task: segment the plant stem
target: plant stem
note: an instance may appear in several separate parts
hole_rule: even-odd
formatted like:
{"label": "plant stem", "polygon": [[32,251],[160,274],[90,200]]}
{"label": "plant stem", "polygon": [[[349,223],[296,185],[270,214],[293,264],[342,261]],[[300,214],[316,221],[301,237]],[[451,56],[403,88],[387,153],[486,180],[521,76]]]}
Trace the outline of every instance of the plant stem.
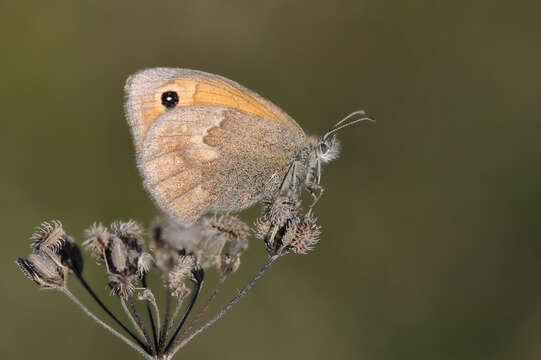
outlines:
{"label": "plant stem", "polygon": [[[156,330],[156,324],[155,324],[152,312],[151,305],[149,300],[146,300],[146,305],[147,311],[151,325],[152,332],[154,341],[154,347],[156,354],[158,351],[158,338]],[[146,277],[146,273],[142,278],[142,284],[144,288],[147,288]],[[159,314],[156,306],[155,308],[156,314],[158,320],[159,322]],[[159,324],[158,327],[159,329]]]}
{"label": "plant stem", "polygon": [[185,322],[193,307],[197,299],[201,289],[203,281],[202,281],[195,283],[195,288],[192,295],[190,302],[177,328],[175,332],[172,336],[169,342],[164,351],[164,353],[167,353],[169,349],[175,342],[176,339]]}
{"label": "plant stem", "polygon": [[117,324],[132,337],[133,340],[136,341],[139,346],[143,348],[146,352],[150,353],[150,349],[121,321],[114,315],[98,297],[94,292],[90,286],[85,280],[82,276],[75,274],[85,289],[98,304]]}
{"label": "plant stem", "polygon": [[134,300],[132,295],[128,295],[128,302],[139,327],[141,330],[146,340],[150,347],[152,347],[152,341],[147,331],[146,330],[145,326],[135,304]]}
{"label": "plant stem", "polygon": [[171,321],[168,327],[166,333],[170,332],[174,325],[174,323],[176,319],[177,318],[181,308],[182,308],[182,305],[184,298],[182,297],[178,299],[177,307],[176,305],[172,318],[171,316]]}
{"label": "plant stem", "polygon": [[167,334],[171,326],[170,327],[171,320],[170,315],[171,295],[169,294],[169,290],[167,286],[165,286],[165,310],[163,323],[160,332],[158,348],[158,353],[161,353],[161,351],[164,345]]}
{"label": "plant stem", "polygon": [[86,308],[67,288],[63,287],[59,287],[58,289],[65,294],[78,306],[91,318],[111,333],[119,338],[132,348],[138,352],[147,359],[150,360],[152,359],[152,356],[147,352],[145,347],[138,346],[130,340],[112,328],[101,320]]}
{"label": "plant stem", "polygon": [[176,347],[171,353],[172,356],[174,354],[192,340],[194,337],[198,335],[204,331],[218,320],[236,303],[246,294],[255,283],[265,272],[280,255],[272,255],[267,258],[265,263],[258,272],[249,282],[244,288],[240,290],[237,294],[221,311],[205,324],[191,334],[181,342]]}
{"label": "plant stem", "polygon": [[195,317],[189,324],[182,332],[180,335],[180,338],[183,338],[193,327],[201,318],[207,310],[211,302],[215,299],[217,295],[220,291],[225,280],[226,280],[227,276],[223,276],[225,277],[220,277],[211,295],[208,299],[204,306],[199,310]]}

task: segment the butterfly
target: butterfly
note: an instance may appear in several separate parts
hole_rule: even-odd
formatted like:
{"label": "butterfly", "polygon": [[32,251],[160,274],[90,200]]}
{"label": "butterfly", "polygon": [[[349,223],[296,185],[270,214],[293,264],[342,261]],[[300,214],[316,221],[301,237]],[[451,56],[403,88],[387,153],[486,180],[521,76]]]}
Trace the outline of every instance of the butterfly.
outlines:
{"label": "butterfly", "polygon": [[363,120],[375,121],[360,111],[354,112],[329,129],[322,137],[307,136],[297,122],[277,106],[254,92],[229,79],[216,75],[195,70],[175,68],[152,68],[137,72],[129,77],[125,86],[125,112],[134,140],[138,167],[143,177],[146,188],[163,211],[183,223],[192,223],[205,213],[238,211],[247,208],[264,198],[274,196],[285,190],[297,193],[306,188],[315,198],[319,198],[323,189],[319,184],[321,175],[321,164],[335,159],[339,152],[339,143],[334,133],[342,128]]}

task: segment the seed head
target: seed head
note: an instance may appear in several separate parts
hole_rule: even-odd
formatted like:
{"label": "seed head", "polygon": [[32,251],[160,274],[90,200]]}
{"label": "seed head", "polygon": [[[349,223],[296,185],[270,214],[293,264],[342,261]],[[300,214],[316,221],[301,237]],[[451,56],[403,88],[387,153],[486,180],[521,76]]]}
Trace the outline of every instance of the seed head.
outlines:
{"label": "seed head", "polygon": [[255,225],[255,235],[258,239],[263,240],[265,240],[268,235],[269,232],[272,225],[271,221],[265,216],[261,216],[256,220]]}
{"label": "seed head", "polygon": [[311,214],[308,214],[298,225],[295,232],[295,236],[289,245],[291,250],[292,251],[297,254],[305,254],[312,249],[319,240],[319,236],[321,232],[320,227],[316,223],[317,219],[313,218]]}
{"label": "seed head", "polygon": [[142,230],[138,223],[137,224],[134,220],[130,220],[126,222],[116,221],[111,224],[111,231],[117,236],[123,239],[141,239],[142,234]]}
{"label": "seed head", "polygon": [[[33,278],[37,279],[39,284],[43,287],[59,286],[63,284],[65,279],[65,272],[58,265],[60,259],[54,259],[51,257],[56,255],[48,253],[33,253],[28,256],[26,263],[32,265],[25,268],[30,274],[31,272]],[[28,276],[28,275],[24,270],[23,272]]]}
{"label": "seed head", "polygon": [[178,297],[184,293],[185,284],[184,284],[187,279],[193,279],[193,275],[192,272],[195,267],[195,260],[193,256],[180,256],[174,268],[169,275],[169,287],[172,296],[176,296]]}
{"label": "seed head", "polygon": [[118,296],[122,298],[126,298],[133,293],[134,289],[133,284],[124,277],[120,275],[116,274],[109,274],[108,279],[108,285],[111,289],[111,293]]}
{"label": "seed head", "polygon": [[145,252],[144,252],[138,257],[137,262],[137,275],[141,278],[149,271],[151,267],[153,262],[153,258],[152,257],[149,253]]}
{"label": "seed head", "polygon": [[140,300],[144,300],[149,301],[157,306],[155,297],[150,289],[147,288],[140,292],[139,291],[138,298]]}
{"label": "seed head", "polygon": [[288,249],[295,240],[297,236],[297,231],[300,221],[299,217],[294,219],[294,220],[289,222],[285,228],[285,232],[284,230],[283,235],[281,238],[281,248],[286,249]]}
{"label": "seed head", "polygon": [[105,252],[109,244],[111,236],[106,227],[99,223],[98,224],[94,223],[89,229],[85,230],[85,236],[87,240],[83,242],[83,246],[93,254],[98,260],[102,260]]}
{"label": "seed head", "polygon": [[44,222],[39,226],[31,237],[32,242],[31,247],[37,250],[44,248],[48,249],[55,252],[60,248],[63,242],[66,235],[62,227],[62,223],[57,220],[53,220],[50,222]]}
{"label": "seed head", "polygon": [[267,218],[273,226],[281,227],[287,223],[290,219],[295,217],[298,211],[299,203],[298,201],[290,197],[286,196],[279,196],[273,199],[269,199],[264,202],[265,206],[262,216]]}
{"label": "seed head", "polygon": [[40,279],[40,275],[39,274],[32,263],[27,259],[23,258],[17,258],[16,263],[19,268],[27,278],[33,281],[38,285],[42,285],[43,281]]}

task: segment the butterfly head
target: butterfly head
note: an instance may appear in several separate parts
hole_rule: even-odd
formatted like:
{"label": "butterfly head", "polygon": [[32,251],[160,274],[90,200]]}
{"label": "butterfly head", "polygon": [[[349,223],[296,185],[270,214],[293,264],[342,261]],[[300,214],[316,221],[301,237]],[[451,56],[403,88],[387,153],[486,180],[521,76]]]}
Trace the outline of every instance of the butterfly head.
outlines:
{"label": "butterfly head", "polygon": [[343,128],[362,121],[366,121],[375,122],[375,119],[366,115],[364,111],[360,110],[350,114],[330,128],[321,138],[315,140],[312,146],[314,150],[315,158],[314,169],[316,172],[316,180],[319,185],[321,174],[321,163],[326,163],[338,158],[340,150],[340,143],[336,136],[337,131]]}

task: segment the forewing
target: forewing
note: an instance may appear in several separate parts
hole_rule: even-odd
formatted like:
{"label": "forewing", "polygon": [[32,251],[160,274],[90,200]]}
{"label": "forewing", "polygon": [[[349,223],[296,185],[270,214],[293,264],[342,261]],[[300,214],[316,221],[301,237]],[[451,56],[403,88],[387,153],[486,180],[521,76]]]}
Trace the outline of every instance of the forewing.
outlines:
{"label": "forewing", "polygon": [[161,104],[161,94],[168,91],[176,91],[179,97],[179,101],[176,108],[195,106],[218,106],[229,107],[237,109],[272,120],[288,128],[300,136],[305,136],[299,125],[280,108],[256,93],[227,78],[212,74],[188,69],[170,68],[154,68],[140,71],[130,77],[127,81],[125,88],[127,99],[125,106],[129,124],[133,133],[137,150],[140,150],[142,141],[149,129],[156,120],[168,110]]}
{"label": "forewing", "polygon": [[208,211],[230,211],[239,210],[247,207],[278,188],[294,156],[304,145],[304,138],[287,126],[270,119],[241,110],[220,106],[194,106],[180,108],[161,115],[149,128],[142,143],[142,150],[138,154],[138,164],[145,180],[145,185],[163,210],[183,222],[190,223]]}

